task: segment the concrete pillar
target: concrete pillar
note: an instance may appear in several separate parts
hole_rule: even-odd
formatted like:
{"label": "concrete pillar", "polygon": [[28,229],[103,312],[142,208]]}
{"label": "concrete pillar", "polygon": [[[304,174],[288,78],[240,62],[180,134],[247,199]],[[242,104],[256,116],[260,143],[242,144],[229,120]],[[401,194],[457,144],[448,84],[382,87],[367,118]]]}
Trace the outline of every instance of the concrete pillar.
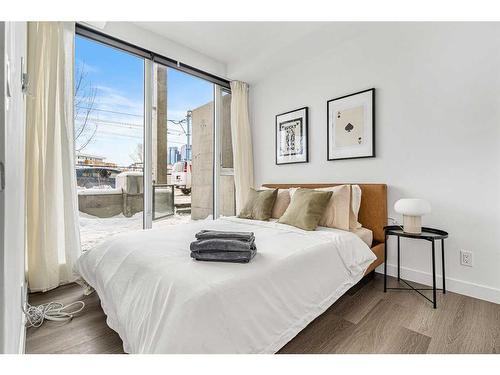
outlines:
{"label": "concrete pillar", "polygon": [[153,163],[152,167],[153,179],[156,184],[167,184],[167,178],[168,149],[167,140],[167,68],[158,65],[155,73],[156,81],[156,118],[153,122],[152,137],[152,149]]}
{"label": "concrete pillar", "polygon": [[214,106],[212,101],[192,111],[192,170],[191,211],[191,218],[195,220],[199,219],[203,219],[212,214],[213,210],[213,117]]}
{"label": "concrete pillar", "polygon": [[[210,102],[192,111],[192,163],[193,167],[191,199],[191,215],[192,219],[202,219],[212,214],[213,210],[213,144],[214,128],[213,119],[214,103]],[[221,162],[223,168],[233,168],[233,157],[231,137],[230,118],[230,95],[224,95],[222,100],[220,132]],[[234,176],[230,175],[219,175],[219,213],[224,216],[230,216],[235,214],[235,197]]]}

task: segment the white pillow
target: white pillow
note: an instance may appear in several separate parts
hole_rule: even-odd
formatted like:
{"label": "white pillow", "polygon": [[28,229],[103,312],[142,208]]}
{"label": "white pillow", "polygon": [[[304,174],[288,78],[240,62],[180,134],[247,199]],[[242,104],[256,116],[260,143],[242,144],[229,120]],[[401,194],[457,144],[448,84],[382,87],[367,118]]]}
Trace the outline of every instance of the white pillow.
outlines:
{"label": "white pillow", "polygon": [[325,211],[319,223],[320,226],[340,229],[348,231],[350,227],[350,189],[349,185],[339,185],[339,186],[323,188],[317,188],[314,190],[323,191],[330,191],[333,193]]}
{"label": "white pillow", "polygon": [[359,185],[351,185],[351,204],[350,217],[349,222],[350,222],[349,226],[350,230],[362,228],[362,223],[359,223],[358,218],[361,202],[362,191]]}
{"label": "white pillow", "polygon": [[290,197],[292,200],[294,193],[295,195],[295,193],[299,188],[298,188],[293,187],[288,189],[289,191]]}

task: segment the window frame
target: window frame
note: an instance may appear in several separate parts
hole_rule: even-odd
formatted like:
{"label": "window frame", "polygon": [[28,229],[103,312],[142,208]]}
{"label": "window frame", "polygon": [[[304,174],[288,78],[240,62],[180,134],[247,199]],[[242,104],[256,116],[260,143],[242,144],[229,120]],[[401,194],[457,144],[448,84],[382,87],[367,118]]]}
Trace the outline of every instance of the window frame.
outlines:
{"label": "window frame", "polygon": [[223,168],[220,152],[220,111],[222,91],[231,94],[230,82],[223,78],[167,57],[93,29],[76,22],[74,34],[134,55],[144,60],[144,125],[143,144],[144,161],[143,172],[144,196],[143,229],[151,229],[153,223],[152,200],[153,188],[151,178],[145,178],[152,175],[152,126],[154,107],[154,89],[155,85],[153,72],[156,64],[162,65],[202,79],[213,84],[214,89],[213,138],[214,145],[213,150],[213,205],[212,214],[214,219],[219,217],[219,201],[218,197],[219,187],[219,176],[234,176],[234,168]]}

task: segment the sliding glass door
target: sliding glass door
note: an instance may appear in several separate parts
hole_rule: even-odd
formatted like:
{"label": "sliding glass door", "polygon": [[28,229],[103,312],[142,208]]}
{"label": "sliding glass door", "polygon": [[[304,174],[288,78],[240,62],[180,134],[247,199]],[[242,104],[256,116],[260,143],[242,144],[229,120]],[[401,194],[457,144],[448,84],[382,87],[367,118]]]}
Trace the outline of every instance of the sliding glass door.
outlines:
{"label": "sliding glass door", "polygon": [[83,35],[76,35],[75,52],[75,154],[82,248],[86,250],[111,235],[121,232],[226,215],[234,215],[234,185],[230,120],[230,91],[217,80],[192,68],[180,68],[163,58],[164,63],[154,62],[150,54],[121,42],[87,30],[79,30]]}
{"label": "sliding glass door", "polygon": [[235,215],[235,191],[233,161],[233,156],[231,126],[231,113],[230,109],[231,99],[231,92],[227,89],[215,84],[215,102],[216,106],[215,119],[215,131],[216,135],[215,144],[215,156],[216,162],[214,170],[215,178],[215,192],[214,196],[215,204],[214,217],[224,216],[231,216]]}
{"label": "sliding glass door", "polygon": [[214,84],[203,79],[160,64],[154,64],[153,71],[154,78],[152,146],[152,159],[153,219],[159,225],[202,219],[213,216],[213,195],[214,175],[213,171],[214,139]]}

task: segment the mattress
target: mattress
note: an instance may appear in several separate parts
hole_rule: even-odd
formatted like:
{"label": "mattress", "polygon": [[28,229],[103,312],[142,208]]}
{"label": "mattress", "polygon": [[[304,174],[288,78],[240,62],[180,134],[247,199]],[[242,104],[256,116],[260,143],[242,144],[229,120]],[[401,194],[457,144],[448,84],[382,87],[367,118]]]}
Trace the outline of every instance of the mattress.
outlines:
{"label": "mattress", "polygon": [[[369,229],[367,228],[362,227],[355,229],[351,230],[351,232],[358,236],[362,241],[368,245],[368,247],[371,247],[373,242],[373,232]],[[316,231],[317,230],[329,229],[330,228],[324,227],[317,227]],[[278,219],[270,219],[270,222],[278,222]]]}
{"label": "mattress", "polygon": [[[121,234],[108,239],[82,255],[77,261],[75,269],[87,283],[97,291],[109,326],[119,334],[123,341],[124,350],[129,353],[275,353],[363,277],[364,272],[376,257],[365,243],[356,235],[347,231],[325,228],[310,232],[282,224],[233,218],[221,218]],[[189,244],[200,229],[206,229],[254,232],[258,251],[253,260],[247,264],[196,261],[190,258]]]}

